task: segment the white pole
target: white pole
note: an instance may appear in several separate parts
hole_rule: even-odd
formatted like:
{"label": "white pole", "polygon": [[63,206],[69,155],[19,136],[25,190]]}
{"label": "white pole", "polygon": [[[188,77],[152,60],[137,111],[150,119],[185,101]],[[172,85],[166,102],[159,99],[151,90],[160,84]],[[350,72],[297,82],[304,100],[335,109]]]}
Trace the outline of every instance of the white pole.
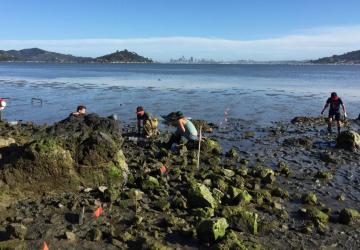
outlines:
{"label": "white pole", "polygon": [[199,168],[200,162],[200,152],[201,148],[202,132],[202,126],[200,126],[199,133],[199,140],[198,149],[198,153],[197,157],[198,155],[197,164],[197,168]]}

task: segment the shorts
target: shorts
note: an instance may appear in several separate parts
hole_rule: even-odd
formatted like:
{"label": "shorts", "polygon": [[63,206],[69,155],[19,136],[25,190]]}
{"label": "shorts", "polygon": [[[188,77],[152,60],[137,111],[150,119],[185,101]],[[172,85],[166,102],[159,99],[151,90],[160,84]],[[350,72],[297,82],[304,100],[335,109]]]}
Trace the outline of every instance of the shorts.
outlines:
{"label": "shorts", "polygon": [[329,118],[333,118],[335,115],[335,120],[338,121],[340,121],[340,112],[338,111],[334,111],[330,110],[329,113]]}

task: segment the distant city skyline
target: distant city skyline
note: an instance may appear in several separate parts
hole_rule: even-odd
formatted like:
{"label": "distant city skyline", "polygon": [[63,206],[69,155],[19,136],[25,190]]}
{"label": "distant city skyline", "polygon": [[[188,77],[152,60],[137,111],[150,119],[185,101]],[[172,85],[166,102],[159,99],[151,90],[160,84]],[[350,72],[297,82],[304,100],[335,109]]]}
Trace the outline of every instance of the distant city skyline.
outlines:
{"label": "distant city skyline", "polygon": [[80,56],[98,56],[120,50],[127,49],[158,61],[168,61],[172,58],[189,57],[212,59],[220,61],[239,60],[306,60],[360,49],[360,16],[357,12],[360,8],[360,1],[351,0],[343,1],[322,0],[314,1],[307,0],[289,1],[282,0],[264,1],[257,0],[251,1],[167,1],[163,0],[145,1],[110,0],[102,2],[93,0],[61,1],[47,1],[3,0],[0,4],[2,15],[0,15],[0,50],[17,49],[36,47],[52,51]]}

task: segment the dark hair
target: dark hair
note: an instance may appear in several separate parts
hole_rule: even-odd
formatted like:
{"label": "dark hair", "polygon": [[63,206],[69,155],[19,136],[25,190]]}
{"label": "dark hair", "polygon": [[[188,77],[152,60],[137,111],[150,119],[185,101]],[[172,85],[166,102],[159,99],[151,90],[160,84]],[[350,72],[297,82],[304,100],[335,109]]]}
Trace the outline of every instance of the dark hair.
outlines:
{"label": "dark hair", "polygon": [[81,110],[86,109],[86,106],[82,105],[79,105],[77,108],[77,112],[79,112]]}
{"label": "dark hair", "polygon": [[138,112],[144,111],[144,108],[142,106],[138,106],[136,109],[137,113]]}
{"label": "dark hair", "polygon": [[331,95],[331,97],[337,97],[337,93],[336,92],[332,92]]}

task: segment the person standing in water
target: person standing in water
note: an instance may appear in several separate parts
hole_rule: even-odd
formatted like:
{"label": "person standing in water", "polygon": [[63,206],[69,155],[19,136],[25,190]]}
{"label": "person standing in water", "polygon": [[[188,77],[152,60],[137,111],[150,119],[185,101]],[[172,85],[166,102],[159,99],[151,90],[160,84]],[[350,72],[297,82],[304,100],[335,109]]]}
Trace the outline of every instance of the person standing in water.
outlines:
{"label": "person standing in water", "polygon": [[0,99],[0,121],[3,121],[3,112],[7,104],[5,99],[1,98]]}
{"label": "person standing in water", "polygon": [[174,142],[175,143],[179,144],[181,139],[181,137],[185,137],[188,141],[194,141],[198,140],[198,133],[196,128],[193,123],[184,116],[182,112],[178,112],[177,123],[177,129],[173,135],[171,137],[168,143],[167,142],[167,147],[170,149]]}
{"label": "person standing in water", "polygon": [[321,113],[322,115],[326,109],[330,106],[329,110],[328,121],[328,132],[331,133],[332,133],[332,124],[334,117],[337,122],[338,134],[340,133],[341,122],[340,119],[341,114],[340,113],[340,107],[341,105],[345,118],[347,117],[345,105],[343,103],[342,99],[339,97],[338,96],[336,92],[332,92],[330,97],[327,100]]}

